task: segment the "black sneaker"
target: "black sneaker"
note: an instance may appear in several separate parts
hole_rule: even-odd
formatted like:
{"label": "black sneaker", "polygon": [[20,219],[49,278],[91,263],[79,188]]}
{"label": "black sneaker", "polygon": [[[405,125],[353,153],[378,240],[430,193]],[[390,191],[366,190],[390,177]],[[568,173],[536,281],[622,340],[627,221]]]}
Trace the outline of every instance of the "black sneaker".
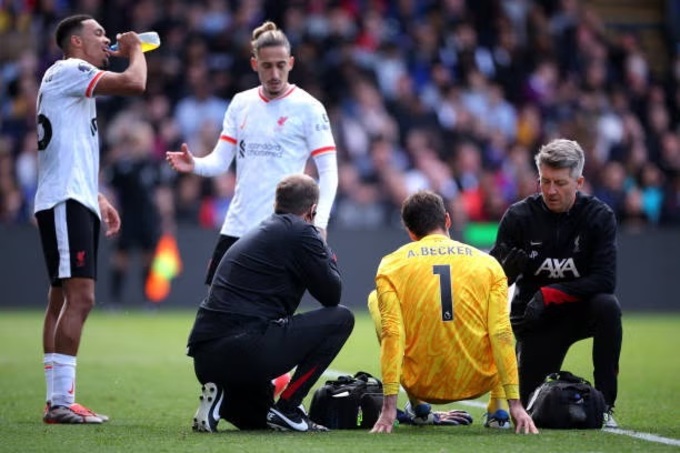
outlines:
{"label": "black sneaker", "polygon": [[200,432],[216,432],[218,423],[220,419],[220,408],[223,401],[224,392],[213,383],[205,383],[202,387],[199,406],[194,416],[193,421],[192,430]]}
{"label": "black sneaker", "polygon": [[297,407],[291,411],[284,411],[274,405],[269,411],[267,415],[267,425],[272,429],[278,431],[316,432],[327,432],[329,429],[312,421],[301,407]]}

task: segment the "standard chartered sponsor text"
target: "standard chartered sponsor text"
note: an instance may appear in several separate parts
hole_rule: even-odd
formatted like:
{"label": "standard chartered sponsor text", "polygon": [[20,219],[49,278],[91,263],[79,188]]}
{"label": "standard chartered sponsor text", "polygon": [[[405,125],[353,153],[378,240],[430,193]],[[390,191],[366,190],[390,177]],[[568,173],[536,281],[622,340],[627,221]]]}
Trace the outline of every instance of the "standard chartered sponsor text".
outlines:
{"label": "standard chartered sponsor text", "polygon": [[283,151],[281,145],[277,144],[267,143],[248,143],[246,146],[246,154],[255,157],[270,157],[281,158]]}

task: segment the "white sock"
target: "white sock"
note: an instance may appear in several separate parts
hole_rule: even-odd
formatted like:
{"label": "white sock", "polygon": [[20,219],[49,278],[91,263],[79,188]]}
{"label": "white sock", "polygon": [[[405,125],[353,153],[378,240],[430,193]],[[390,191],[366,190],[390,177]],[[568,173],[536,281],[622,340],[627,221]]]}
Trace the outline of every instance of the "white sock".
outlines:
{"label": "white sock", "polygon": [[68,355],[55,353],[54,356],[53,379],[52,406],[69,406],[75,402],[76,370],[76,357]]}
{"label": "white sock", "polygon": [[44,368],[44,372],[46,387],[46,402],[49,403],[52,401],[53,386],[54,366],[54,353],[46,353],[43,360]]}

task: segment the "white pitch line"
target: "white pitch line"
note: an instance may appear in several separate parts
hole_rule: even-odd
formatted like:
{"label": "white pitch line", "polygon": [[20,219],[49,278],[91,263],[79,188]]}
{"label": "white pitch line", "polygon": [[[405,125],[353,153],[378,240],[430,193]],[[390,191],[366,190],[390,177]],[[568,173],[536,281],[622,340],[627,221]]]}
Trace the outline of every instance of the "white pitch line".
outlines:
{"label": "white pitch line", "polygon": [[603,428],[603,431],[614,434],[624,435],[636,438],[647,441],[652,442],[675,446],[680,446],[680,440],[676,439],[668,438],[649,433],[640,432],[620,429],[621,428]]}
{"label": "white pitch line", "polygon": [[[621,428],[603,428],[602,431],[613,434],[624,435],[646,441],[664,444],[674,446],[680,446],[680,440],[661,436],[649,433],[620,429]],[[454,403],[479,408],[486,408],[487,404],[482,402],[471,400],[467,400],[463,401],[458,401]],[[328,369],[323,375],[329,378],[336,378],[341,375],[346,375],[351,373],[345,373],[338,371]],[[402,387],[399,391],[403,392]]]}

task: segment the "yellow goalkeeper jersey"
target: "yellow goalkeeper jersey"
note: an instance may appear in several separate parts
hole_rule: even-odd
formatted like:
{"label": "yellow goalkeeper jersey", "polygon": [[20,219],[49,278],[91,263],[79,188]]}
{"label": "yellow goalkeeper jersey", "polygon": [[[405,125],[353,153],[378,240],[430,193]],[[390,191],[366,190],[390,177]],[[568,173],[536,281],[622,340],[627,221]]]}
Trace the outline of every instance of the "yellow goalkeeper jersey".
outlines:
{"label": "yellow goalkeeper jersey", "polygon": [[381,369],[385,395],[397,394],[400,382],[411,396],[432,402],[445,402],[477,397],[488,392],[500,383],[508,399],[519,399],[518,375],[513,336],[509,319],[507,278],[498,262],[486,253],[441,234],[433,234],[405,245],[382,259],[376,277],[376,289],[369,298],[369,305],[381,342]]}

